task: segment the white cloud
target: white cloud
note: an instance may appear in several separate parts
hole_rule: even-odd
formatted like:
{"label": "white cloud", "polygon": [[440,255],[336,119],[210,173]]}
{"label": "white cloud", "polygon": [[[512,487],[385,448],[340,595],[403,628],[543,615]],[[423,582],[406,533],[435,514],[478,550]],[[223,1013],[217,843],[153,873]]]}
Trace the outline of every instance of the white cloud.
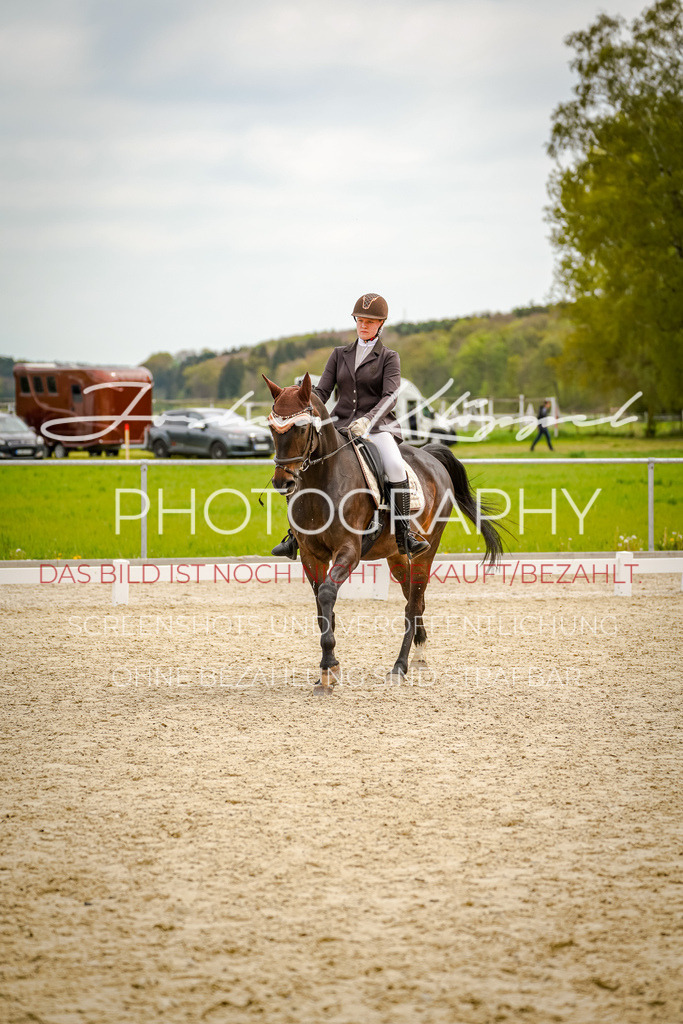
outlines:
{"label": "white cloud", "polygon": [[0,26],[0,87],[36,93],[52,89],[69,89],[84,85],[88,79],[88,55],[89,34],[84,26],[16,21]]}
{"label": "white cloud", "polygon": [[[397,316],[445,316],[541,299],[549,287],[552,263],[542,216],[549,165],[543,150],[553,106],[570,91],[563,36],[597,14],[597,2],[583,0],[560,10],[540,0],[265,1],[247,5],[215,0],[169,0],[163,7],[91,1],[87,20],[77,20],[78,5],[64,3],[56,14],[41,3],[17,2],[5,29],[0,28],[0,73],[13,87],[0,107],[4,128],[0,138],[3,273],[8,293],[6,343],[38,357],[88,357],[94,333],[118,360],[143,358],[163,334],[163,347],[174,350],[192,344],[220,347],[301,330],[344,325],[354,296],[370,288],[388,292]],[[633,15],[641,6],[634,0],[622,0]]]}

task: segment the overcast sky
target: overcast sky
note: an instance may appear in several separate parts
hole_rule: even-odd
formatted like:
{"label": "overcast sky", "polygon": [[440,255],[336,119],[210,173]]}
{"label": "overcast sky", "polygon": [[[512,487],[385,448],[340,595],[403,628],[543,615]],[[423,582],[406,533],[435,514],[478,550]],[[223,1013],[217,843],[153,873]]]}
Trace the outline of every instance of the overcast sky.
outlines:
{"label": "overcast sky", "polygon": [[553,107],[571,94],[567,32],[587,26],[601,9],[633,18],[645,5],[631,0],[578,0],[557,6],[546,0],[212,0],[3,0],[0,9],[0,80],[2,91],[0,142],[0,277],[2,293],[0,353],[27,358],[136,363],[158,350],[223,349],[299,332],[348,327],[353,303],[362,291],[379,291],[389,300],[391,321],[449,317],[546,300],[551,289],[553,258],[543,217],[550,163],[544,152]]}

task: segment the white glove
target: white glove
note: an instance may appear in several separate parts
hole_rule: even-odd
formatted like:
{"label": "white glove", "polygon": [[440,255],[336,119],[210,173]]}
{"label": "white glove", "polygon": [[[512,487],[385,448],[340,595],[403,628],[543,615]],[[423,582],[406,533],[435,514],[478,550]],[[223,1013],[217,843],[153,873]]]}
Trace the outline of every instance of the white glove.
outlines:
{"label": "white glove", "polygon": [[369,430],[371,421],[368,417],[363,417],[352,422],[348,428],[348,433],[352,436],[365,436]]}

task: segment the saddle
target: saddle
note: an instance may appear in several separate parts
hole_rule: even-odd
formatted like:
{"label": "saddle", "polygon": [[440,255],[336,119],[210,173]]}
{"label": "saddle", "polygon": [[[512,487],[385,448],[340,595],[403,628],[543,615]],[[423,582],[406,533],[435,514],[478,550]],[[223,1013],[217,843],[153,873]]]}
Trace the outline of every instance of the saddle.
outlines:
{"label": "saddle", "polygon": [[[366,438],[353,437],[353,446],[359,459],[360,464],[369,485],[375,484],[379,494],[380,500],[379,504],[387,503],[389,498],[387,487],[387,479],[380,450],[373,442]],[[368,470],[372,475],[372,479],[368,479]],[[370,486],[374,498],[374,487]]]}
{"label": "saddle", "polygon": [[[364,475],[368,489],[372,494],[373,499],[377,508],[389,507],[390,501],[390,495],[387,486],[388,482],[386,476],[380,450],[374,443],[365,438],[354,437],[352,446],[355,452]],[[410,493],[410,506],[411,512],[420,511],[424,506],[424,492],[417,476],[411,466],[403,459],[403,464],[408,482]]]}
{"label": "saddle", "polygon": [[[388,483],[380,450],[375,444],[366,438],[352,437],[352,446],[357,457],[367,485],[379,513],[377,517],[377,527],[370,533],[364,535],[361,550],[362,555],[367,553],[382,533],[386,524],[391,503]],[[418,511],[424,507],[424,495],[420,482],[411,467],[404,461],[403,463],[409,483],[411,511]]]}
{"label": "saddle", "polygon": [[[355,452],[368,487],[379,511],[376,528],[363,536],[361,548],[361,556],[365,555],[379,538],[383,531],[387,522],[390,497],[387,486],[387,479],[381,453],[375,444],[366,438],[351,437],[352,447]],[[367,523],[366,530],[371,525]]]}

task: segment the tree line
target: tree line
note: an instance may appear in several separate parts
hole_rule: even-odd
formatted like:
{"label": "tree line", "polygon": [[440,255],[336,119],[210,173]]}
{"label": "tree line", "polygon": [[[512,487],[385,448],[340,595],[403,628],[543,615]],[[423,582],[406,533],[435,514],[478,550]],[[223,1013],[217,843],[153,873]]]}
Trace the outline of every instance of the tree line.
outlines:
{"label": "tree line", "polygon": [[[468,390],[473,397],[516,398],[518,394],[558,396],[562,408],[585,410],[620,404],[627,397],[616,383],[606,394],[602,388],[578,383],[573,373],[563,362],[572,325],[562,304],[547,306],[525,306],[508,313],[482,313],[467,317],[390,325],[384,329],[383,342],[399,352],[403,376],[414,382],[427,395],[453,377],[451,399]],[[253,390],[258,401],[269,399],[262,373],[285,386],[307,370],[320,375],[333,348],[354,340],[354,330],[292,336],[220,353],[205,350],[200,353],[155,353],[144,362],[154,375],[157,399],[228,401]]]}

